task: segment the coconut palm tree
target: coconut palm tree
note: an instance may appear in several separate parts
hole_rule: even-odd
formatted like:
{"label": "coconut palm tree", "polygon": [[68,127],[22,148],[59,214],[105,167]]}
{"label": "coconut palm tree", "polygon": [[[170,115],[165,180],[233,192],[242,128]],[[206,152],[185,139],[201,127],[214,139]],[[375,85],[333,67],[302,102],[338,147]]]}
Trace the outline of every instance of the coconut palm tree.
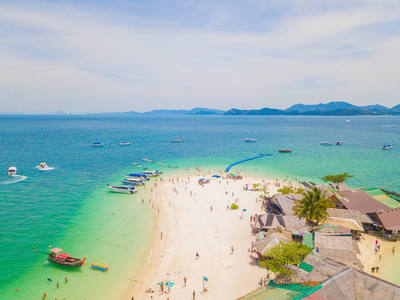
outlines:
{"label": "coconut palm tree", "polygon": [[311,190],[301,193],[304,197],[300,200],[295,200],[296,205],[293,208],[294,214],[299,217],[305,216],[307,220],[314,225],[317,225],[324,219],[328,216],[327,208],[334,208],[335,206],[326,195],[326,190],[322,194],[321,190],[314,186]]}

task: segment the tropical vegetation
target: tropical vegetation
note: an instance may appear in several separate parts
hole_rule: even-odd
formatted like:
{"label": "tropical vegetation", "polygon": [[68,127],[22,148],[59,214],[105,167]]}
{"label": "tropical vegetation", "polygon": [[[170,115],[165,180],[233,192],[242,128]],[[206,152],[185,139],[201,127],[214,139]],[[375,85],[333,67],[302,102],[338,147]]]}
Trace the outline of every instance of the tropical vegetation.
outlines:
{"label": "tropical vegetation", "polygon": [[266,267],[271,271],[277,276],[289,276],[294,273],[287,267],[288,264],[293,265],[298,265],[313,249],[306,245],[292,241],[288,243],[280,243],[264,252],[262,257],[259,261],[259,264],[264,267]]}
{"label": "tropical vegetation", "polygon": [[326,190],[322,194],[321,190],[314,186],[312,189],[302,193],[303,197],[302,199],[293,201],[297,204],[293,208],[294,214],[299,217],[305,217],[311,224],[317,225],[324,219],[328,216],[327,208],[334,208],[335,206],[326,195]]}
{"label": "tropical vegetation", "polygon": [[325,182],[331,182],[335,184],[337,189],[339,189],[339,184],[345,182],[346,182],[351,178],[355,176],[353,175],[349,175],[349,174],[347,171],[346,173],[334,175],[330,175],[324,176],[321,180]]}

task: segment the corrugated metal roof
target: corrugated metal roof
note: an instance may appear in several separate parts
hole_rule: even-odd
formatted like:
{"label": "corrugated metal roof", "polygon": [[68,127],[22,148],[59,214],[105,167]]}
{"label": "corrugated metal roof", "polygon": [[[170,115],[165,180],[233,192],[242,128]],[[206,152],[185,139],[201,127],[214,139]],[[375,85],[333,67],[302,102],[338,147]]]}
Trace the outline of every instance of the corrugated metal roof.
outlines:
{"label": "corrugated metal roof", "polygon": [[390,208],[400,208],[400,203],[396,200],[392,198],[380,189],[378,188],[371,188],[367,189],[363,189],[366,193],[380,202],[386,205]]}
{"label": "corrugated metal roof", "polygon": [[336,197],[347,209],[356,210],[366,213],[370,213],[379,211],[389,209],[389,207],[375,199],[362,190],[350,190],[348,191],[341,191],[336,193]]}
{"label": "corrugated metal roof", "polygon": [[370,215],[374,217],[374,216],[378,217],[384,228],[388,230],[400,230],[400,208],[395,208],[397,209],[390,209],[382,211],[377,212],[373,214]]}

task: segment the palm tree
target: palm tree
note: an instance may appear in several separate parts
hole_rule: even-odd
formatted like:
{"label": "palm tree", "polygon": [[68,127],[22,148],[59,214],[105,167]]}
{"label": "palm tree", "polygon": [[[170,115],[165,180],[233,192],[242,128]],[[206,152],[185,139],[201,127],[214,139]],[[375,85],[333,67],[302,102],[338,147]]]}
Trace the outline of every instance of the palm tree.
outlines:
{"label": "palm tree", "polygon": [[299,217],[305,216],[307,220],[317,226],[323,219],[325,219],[328,215],[327,209],[336,207],[334,203],[330,202],[330,199],[326,197],[326,190],[322,194],[321,190],[314,186],[311,190],[301,193],[304,197],[300,200],[295,200],[296,205],[293,208],[294,214]]}

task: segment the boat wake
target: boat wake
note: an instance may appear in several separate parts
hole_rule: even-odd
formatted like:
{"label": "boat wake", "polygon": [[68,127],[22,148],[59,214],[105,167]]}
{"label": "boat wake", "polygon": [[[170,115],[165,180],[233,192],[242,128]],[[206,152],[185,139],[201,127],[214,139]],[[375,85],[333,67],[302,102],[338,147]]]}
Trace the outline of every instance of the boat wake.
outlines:
{"label": "boat wake", "polygon": [[39,166],[34,168],[37,169],[41,171],[45,171],[54,170],[55,168],[56,167],[52,167],[40,168]]}
{"label": "boat wake", "polygon": [[379,125],[382,127],[387,127],[398,126],[395,124],[392,124],[388,125]]}
{"label": "boat wake", "polygon": [[13,176],[9,179],[2,182],[0,182],[0,184],[6,185],[8,184],[12,184],[22,181],[26,180],[29,177],[22,175],[15,175]]}

